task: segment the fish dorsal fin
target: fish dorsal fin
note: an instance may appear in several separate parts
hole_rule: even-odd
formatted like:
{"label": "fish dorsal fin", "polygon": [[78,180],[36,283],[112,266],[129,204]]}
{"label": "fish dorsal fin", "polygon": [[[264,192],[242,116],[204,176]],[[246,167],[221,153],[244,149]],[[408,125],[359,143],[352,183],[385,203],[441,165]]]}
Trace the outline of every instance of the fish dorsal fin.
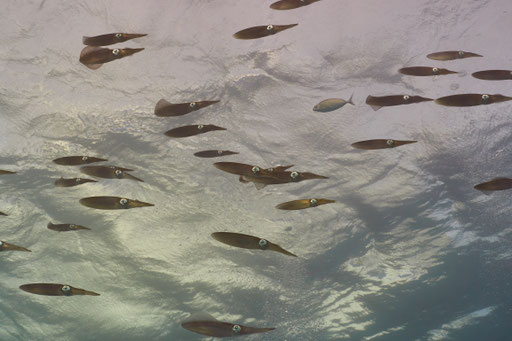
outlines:
{"label": "fish dorsal fin", "polygon": [[381,107],[382,109],[382,106],[374,105],[370,105],[374,111],[376,111],[380,109]]}
{"label": "fish dorsal fin", "polygon": [[172,104],[164,99],[160,99],[157,103],[155,107],[155,112],[160,110]]}
{"label": "fish dorsal fin", "polygon": [[266,188],[266,184],[262,183],[254,182],[256,183],[254,183],[257,190],[260,190],[264,188],[265,186]]}
{"label": "fish dorsal fin", "polygon": [[199,313],[194,313],[192,314],[183,321],[183,323],[189,322],[206,321],[219,321],[209,314],[204,312],[197,312]]}
{"label": "fish dorsal fin", "polygon": [[102,48],[95,46],[85,46],[87,47],[83,48],[80,54],[80,58],[81,58],[86,55],[93,52],[100,50]]}

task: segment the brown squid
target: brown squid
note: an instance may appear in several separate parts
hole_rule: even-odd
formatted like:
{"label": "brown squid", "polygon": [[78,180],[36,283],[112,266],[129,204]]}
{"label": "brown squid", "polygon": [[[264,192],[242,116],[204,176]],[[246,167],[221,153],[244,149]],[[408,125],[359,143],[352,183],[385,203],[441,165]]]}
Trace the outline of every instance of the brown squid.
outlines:
{"label": "brown squid", "polygon": [[212,131],[221,130],[226,130],[228,129],[209,124],[207,125],[200,124],[198,125],[194,125],[184,126],[172,129],[164,133],[166,136],[170,137],[179,138],[193,136],[205,133]]}
{"label": "brown squid", "polygon": [[275,34],[282,31],[293,27],[299,24],[279,25],[274,25],[270,24],[272,25],[251,27],[237,32],[233,36],[233,38],[246,40],[251,39],[255,39]]}
{"label": "brown squid", "polygon": [[193,315],[186,319],[181,325],[184,328],[190,331],[207,336],[220,337],[228,337],[266,332],[274,330],[276,328],[257,328],[224,322],[218,321],[210,315],[205,313]]}
{"label": "brown squid", "polygon": [[435,103],[446,106],[455,106],[460,107],[471,106],[484,105],[512,100],[512,97],[504,96],[500,94],[493,94],[495,95],[487,94],[458,94],[456,95],[452,95],[439,98],[435,100]]}
{"label": "brown squid", "polygon": [[105,63],[109,62],[129,56],[130,56],[145,49],[143,48],[134,48],[114,49],[102,48],[94,46],[86,46],[81,52],[79,60],[80,62],[89,68],[94,70],[99,68]]}
{"label": "brown squid", "polygon": [[358,149],[371,150],[381,149],[394,148],[402,145],[416,143],[417,141],[402,140],[384,139],[376,139],[370,140],[361,141],[351,144],[351,146]]}
{"label": "brown squid", "polygon": [[417,103],[427,101],[433,101],[433,99],[420,96],[399,95],[383,96],[373,96],[369,95],[366,100],[366,104],[370,105],[374,111],[376,111],[385,106],[393,106],[407,104]]}
{"label": "brown squid", "polygon": [[132,39],[146,36],[148,34],[140,34],[118,33],[113,33],[109,34],[105,34],[92,37],[84,36],[82,37],[83,44],[91,46],[105,46],[127,41]]}
{"label": "brown squid", "polygon": [[44,283],[33,283],[21,285],[19,288],[27,292],[34,294],[50,296],[66,296],[81,295],[97,296],[101,295],[95,292],[94,292],[64,284]]}
{"label": "brown squid", "polygon": [[169,102],[164,99],[160,99],[156,104],[154,112],[156,116],[164,117],[179,116],[185,115],[192,112],[206,107],[219,102],[219,100],[205,101],[200,101],[184,103],[178,103],[174,104]]}
{"label": "brown squid", "polygon": [[92,208],[107,210],[126,209],[141,207],[145,207],[154,206],[154,204],[139,201],[125,198],[110,196],[97,196],[95,197],[89,197],[80,199],[79,202],[83,205]]}
{"label": "brown squid", "polygon": [[296,255],[280,247],[279,245],[272,243],[265,239],[249,235],[237,233],[229,232],[215,232],[210,235],[218,241],[229,245],[241,248],[249,249],[264,250],[269,250],[277,252],[288,256],[297,257]]}

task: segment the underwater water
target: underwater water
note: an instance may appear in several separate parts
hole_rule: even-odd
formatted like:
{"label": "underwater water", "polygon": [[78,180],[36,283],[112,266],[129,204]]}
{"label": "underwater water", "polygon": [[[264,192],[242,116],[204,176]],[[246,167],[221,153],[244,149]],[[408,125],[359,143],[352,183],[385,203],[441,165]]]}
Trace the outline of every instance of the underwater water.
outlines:
{"label": "underwater water", "polygon": [[[495,177],[512,175],[511,102],[465,108],[447,107],[428,102],[372,110],[364,101],[368,95],[412,94],[432,98],[461,93],[512,94],[511,81],[481,81],[470,76],[473,71],[512,68],[512,3],[508,0],[364,0],[358,1],[324,0],[291,11],[270,10],[271,0],[218,0],[126,1],[2,0],[0,6],[0,168],[18,173],[0,176],[0,210],[10,215],[1,218],[0,239],[33,251],[0,253],[0,340],[213,340],[180,327],[189,314],[207,312],[219,320],[257,327],[275,327],[275,331],[238,337],[249,340],[421,340],[508,340],[512,331],[512,228],[510,191],[484,195],[472,186]],[[293,169],[324,175],[330,179],[268,186],[261,190],[211,166],[217,161],[232,161],[265,167],[294,164]],[[106,164],[130,168],[146,182],[106,179],[69,188],[54,187],[55,179],[83,176],[78,167],[53,164],[55,157],[86,155],[109,159]],[[142,48],[146,50],[92,70],[79,63],[83,37],[113,32],[148,33],[144,36],[114,46]],[[299,256],[295,259],[275,252],[239,249],[218,242],[209,235],[222,230],[264,237]],[[114,211],[97,210],[80,205],[79,198],[102,195],[123,196],[155,204],[151,207]],[[33,295],[19,289],[20,285],[39,282],[63,283],[97,292],[100,296],[57,297]],[[153,108],[161,97],[173,103],[220,99],[219,103],[181,117],[156,117]],[[233,33],[251,26],[293,24],[298,26],[269,37],[253,40],[234,40]],[[165,130],[190,124],[214,124],[228,129],[180,139],[166,137]],[[419,141],[403,147],[371,151],[353,149],[352,142],[387,138]],[[298,211],[280,211],[274,206],[285,201],[316,197],[335,199],[336,203]],[[402,76],[397,69],[416,65],[440,66],[460,73],[433,77]],[[431,52],[462,49],[485,57],[436,62],[425,57]],[[328,113],[314,112],[312,106],[329,97],[350,98],[356,103]],[[91,230],[60,233],[46,229],[48,222],[87,225]],[[211,159],[194,157],[195,151],[226,148],[240,154]]]}

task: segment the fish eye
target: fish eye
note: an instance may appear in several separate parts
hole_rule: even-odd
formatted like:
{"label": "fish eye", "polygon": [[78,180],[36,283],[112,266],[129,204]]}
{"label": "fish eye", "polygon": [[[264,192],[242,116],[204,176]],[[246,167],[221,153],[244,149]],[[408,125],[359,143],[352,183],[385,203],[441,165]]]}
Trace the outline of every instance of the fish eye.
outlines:
{"label": "fish eye", "polygon": [[256,174],[260,172],[260,168],[256,166],[253,166],[252,169],[251,169],[254,174]]}
{"label": "fish eye", "polygon": [[296,171],[292,171],[290,175],[293,180],[295,180],[299,175],[300,174]]}
{"label": "fish eye", "polygon": [[316,206],[318,202],[317,199],[312,198],[312,199],[309,200],[310,206]]}
{"label": "fish eye", "polygon": [[118,39],[122,38],[123,34],[122,33],[118,33],[114,36]]}
{"label": "fish eye", "polygon": [[489,99],[489,95],[487,94],[483,94],[482,96],[482,100],[485,101],[487,101]]}
{"label": "fish eye", "polygon": [[120,204],[124,206],[127,205],[128,201],[127,199],[123,198],[121,199],[120,200]]}
{"label": "fish eye", "polygon": [[274,30],[274,26],[272,25],[268,25],[266,29],[268,30],[266,31],[273,31]]}
{"label": "fish eye", "polygon": [[201,124],[196,127],[200,130],[204,128],[204,125]]}
{"label": "fish eye", "polygon": [[267,240],[263,239],[260,239],[258,243],[261,249],[266,249],[266,248],[268,244]]}
{"label": "fish eye", "polygon": [[432,70],[432,72],[436,74],[437,72],[438,74],[439,70],[437,67],[433,67]]}
{"label": "fish eye", "polygon": [[232,330],[235,333],[240,333],[242,328],[241,327],[240,325],[233,325]]}
{"label": "fish eye", "polygon": [[120,177],[121,176],[123,172],[119,169],[116,169],[115,172],[114,172],[117,177]]}
{"label": "fish eye", "polygon": [[114,49],[113,48],[112,53],[117,56],[118,54],[119,56],[120,50],[118,49]]}
{"label": "fish eye", "polygon": [[409,100],[410,96],[408,95],[404,95],[403,98],[405,101]]}
{"label": "fish eye", "polygon": [[464,54],[464,51],[458,51],[458,55],[461,56],[465,55]]}
{"label": "fish eye", "polygon": [[88,157],[87,156],[83,156],[82,159],[82,161],[87,161],[88,159]]}
{"label": "fish eye", "polygon": [[76,178],[75,182],[76,181],[78,184],[81,180],[81,178]]}
{"label": "fish eye", "polygon": [[386,142],[387,145],[391,147],[392,145],[393,147],[394,141],[392,139],[388,139]]}
{"label": "fish eye", "polygon": [[66,285],[63,285],[61,289],[63,293],[67,294],[70,293],[71,289],[70,286]]}
{"label": "fish eye", "polygon": [[196,103],[194,102],[192,102],[189,104],[190,108],[194,108],[196,105]]}
{"label": "fish eye", "polygon": [[217,151],[218,155],[220,155],[224,152],[221,150],[219,150]]}

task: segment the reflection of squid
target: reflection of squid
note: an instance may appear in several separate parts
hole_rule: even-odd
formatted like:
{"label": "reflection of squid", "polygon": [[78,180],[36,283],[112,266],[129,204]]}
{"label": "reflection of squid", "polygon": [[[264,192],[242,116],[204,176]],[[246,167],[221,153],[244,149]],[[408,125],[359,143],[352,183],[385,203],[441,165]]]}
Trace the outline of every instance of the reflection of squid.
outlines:
{"label": "reflection of squid", "polygon": [[82,40],[84,45],[95,46],[105,46],[127,41],[132,39],[146,36],[148,34],[139,34],[117,33],[110,33],[112,34],[107,34],[91,37],[83,36]]}
{"label": "reflection of squid", "polygon": [[83,205],[92,208],[108,210],[123,209],[127,209],[139,207],[143,207],[154,206],[154,204],[147,203],[136,200],[129,199],[125,198],[110,196],[98,196],[94,197],[89,197],[80,199],[79,202]]}
{"label": "reflection of squid", "polygon": [[500,94],[488,95],[490,94],[458,94],[454,95],[442,97],[435,100],[435,103],[446,106],[459,106],[457,107],[472,106],[483,105],[502,102],[512,100],[512,97],[504,96]]}
{"label": "reflection of squid", "polygon": [[512,188],[512,179],[503,177],[497,177],[487,182],[481,183],[474,186],[475,189],[485,192],[486,191],[491,191],[506,190]]}
{"label": "reflection of squid", "polygon": [[274,25],[260,26],[252,27],[239,31],[233,35],[234,38],[246,40],[251,39],[255,39],[275,34],[282,31],[293,27],[299,24],[290,24],[288,25]]}
{"label": "reflection of squid", "polygon": [[0,251],[21,251],[30,252],[32,251],[23,247],[8,243],[4,241],[0,241]]}
{"label": "reflection of squid", "polygon": [[237,233],[227,232],[216,232],[211,234],[212,237],[218,241],[229,245],[241,248],[249,249],[268,250],[275,251],[289,256],[298,257],[290,252],[285,250],[278,245],[270,242],[265,239],[249,235]]}
{"label": "reflection of squid", "polygon": [[109,62],[129,56],[130,56],[145,49],[143,48],[135,48],[113,49],[103,48],[92,46],[86,46],[81,52],[79,60],[80,62],[89,68],[94,70],[99,68],[105,63]]}
{"label": "reflection of squid", "polygon": [[98,182],[95,180],[83,178],[71,178],[67,179],[60,177],[62,178],[58,179],[54,182],[55,186],[60,187],[72,187],[91,182]]}
{"label": "reflection of squid", "polygon": [[370,140],[360,141],[352,144],[351,146],[358,149],[370,150],[381,149],[394,148],[402,145],[416,143],[417,141],[400,140],[386,139],[376,139]]}
{"label": "reflection of squid", "polygon": [[73,224],[54,224],[50,222],[46,225],[48,229],[60,232],[70,231],[81,230],[92,230],[89,228],[84,226]]}
{"label": "reflection of squid", "polygon": [[479,71],[472,74],[473,77],[478,79],[485,80],[512,80],[512,71],[510,70],[485,70],[483,71]]}
{"label": "reflection of squid", "polygon": [[397,71],[405,75],[418,76],[434,76],[438,75],[457,74],[458,72],[448,70],[448,69],[434,67],[426,66],[416,66],[412,67],[408,67],[402,68]]}
{"label": "reflection of squid", "polygon": [[221,130],[226,130],[226,128],[219,127],[214,125],[208,124],[206,125],[201,124],[195,125],[184,126],[172,129],[164,133],[166,136],[170,137],[179,138],[193,136],[201,134],[212,131]]}
{"label": "reflection of squid", "polygon": [[280,204],[275,207],[282,210],[299,210],[317,206],[336,202],[335,200],[325,199],[321,198],[321,199],[312,198],[310,199],[302,199],[285,202]]}
{"label": "reflection of squid", "polygon": [[133,170],[125,168],[113,166],[85,166],[80,168],[80,171],[85,174],[101,178],[112,179],[129,179],[137,181],[144,182],[144,181],[125,172],[132,171]]}
{"label": "reflection of squid", "polygon": [[370,105],[374,111],[376,111],[385,106],[393,106],[407,104],[417,103],[427,101],[433,101],[433,99],[420,96],[399,95],[381,96],[373,96],[369,95],[366,100],[366,104]]}
{"label": "reflection of squid", "polygon": [[156,104],[154,112],[156,116],[164,117],[175,116],[181,116],[219,102],[218,100],[208,101],[201,101],[184,103],[180,103],[174,104],[169,102],[164,99],[160,99]]}
{"label": "reflection of squid", "polygon": [[482,56],[471,52],[461,51],[442,51],[440,52],[432,53],[427,55],[427,58],[435,60],[442,60],[440,61],[459,59],[473,57],[482,57]]}
{"label": "reflection of squid", "polygon": [[96,162],[109,161],[106,159],[99,158],[87,156],[70,156],[68,157],[63,157],[53,160],[54,163],[61,165],[79,165],[92,163]]}
{"label": "reflection of squid", "polygon": [[234,324],[227,322],[222,322],[217,320],[210,315],[205,313],[193,315],[186,319],[181,325],[183,328],[196,333],[209,336],[220,337],[228,337],[258,333],[261,333],[273,330],[276,328],[257,328]]}
{"label": "reflection of squid", "polygon": [[308,5],[321,0],[280,0],[270,5],[270,8],[277,10],[288,10],[297,8]]}
{"label": "reflection of squid", "polygon": [[99,296],[100,294],[90,291],[79,288],[71,287],[73,286],[63,284],[45,283],[33,283],[31,284],[25,284],[20,286],[19,288],[27,292],[34,294],[52,296],[65,296],[82,295]]}
{"label": "reflection of squid", "polygon": [[15,174],[16,172],[4,170],[0,170],[0,175]]}

